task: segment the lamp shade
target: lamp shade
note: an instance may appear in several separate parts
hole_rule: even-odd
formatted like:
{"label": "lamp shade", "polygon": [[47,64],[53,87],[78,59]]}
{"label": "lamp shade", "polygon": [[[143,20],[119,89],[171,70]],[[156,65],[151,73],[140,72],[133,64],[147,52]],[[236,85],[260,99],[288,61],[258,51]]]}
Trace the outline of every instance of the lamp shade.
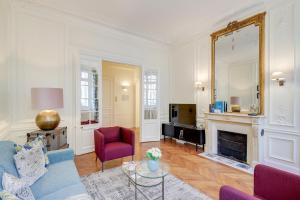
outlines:
{"label": "lamp shade", "polygon": [[231,96],[233,97],[230,97],[230,104],[233,105],[239,105],[240,103],[240,98],[235,96]]}
{"label": "lamp shade", "polygon": [[41,110],[46,109],[63,108],[64,104],[63,103],[63,89],[61,88],[32,88],[31,91],[31,96],[32,108]]}

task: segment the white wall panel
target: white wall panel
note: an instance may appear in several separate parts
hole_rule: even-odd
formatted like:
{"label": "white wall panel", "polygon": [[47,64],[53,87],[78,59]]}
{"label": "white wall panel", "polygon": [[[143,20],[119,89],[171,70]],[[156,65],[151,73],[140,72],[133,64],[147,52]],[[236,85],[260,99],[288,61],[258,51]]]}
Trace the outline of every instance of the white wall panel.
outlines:
{"label": "white wall panel", "polygon": [[[16,18],[16,56],[17,78],[14,82],[16,93],[15,97],[17,102],[14,108],[14,113],[16,113],[13,120],[16,122],[26,119],[33,119],[35,115],[38,111],[31,108],[31,97],[30,90],[34,87],[55,87],[64,88],[64,72],[65,56],[64,25],[56,22],[50,21],[44,18],[40,18],[23,13],[17,13]],[[67,92],[64,90],[65,96]]]}
{"label": "white wall panel", "polygon": [[295,91],[295,82],[294,78],[295,66],[295,43],[294,4],[287,4],[289,5],[284,5],[274,8],[269,11],[269,19],[270,17],[269,26],[269,39],[270,43],[269,49],[269,53],[270,75],[274,72],[283,72],[286,79],[285,87],[279,87],[277,82],[271,81],[269,91],[270,89],[270,100],[269,104],[270,124],[275,125],[281,125],[294,126],[294,119]]}
{"label": "white wall panel", "polygon": [[171,99],[172,103],[194,103],[194,44],[186,44],[188,45],[181,47],[183,48],[174,49],[173,51],[172,74],[171,84],[172,92],[172,97]]}
{"label": "white wall panel", "polygon": [[0,134],[1,132],[0,137],[5,137],[5,134],[1,134],[6,131],[10,124],[10,115],[9,111],[10,107],[9,96],[9,77],[10,73],[9,64],[9,42],[8,44],[9,39],[10,39],[8,30],[9,28],[9,15],[10,17],[9,9],[9,5],[7,1],[6,0],[2,0],[0,3],[0,57]]}

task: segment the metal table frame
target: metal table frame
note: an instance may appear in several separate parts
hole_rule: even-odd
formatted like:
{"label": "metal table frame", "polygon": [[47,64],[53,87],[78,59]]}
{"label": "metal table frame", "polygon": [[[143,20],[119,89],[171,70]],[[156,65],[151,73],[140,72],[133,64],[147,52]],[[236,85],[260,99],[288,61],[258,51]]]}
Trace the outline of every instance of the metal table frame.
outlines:
{"label": "metal table frame", "polygon": [[[164,200],[164,196],[165,192],[164,190],[165,182],[165,176],[167,176],[167,174],[163,176],[155,178],[145,177],[138,174],[135,170],[131,172],[129,171],[127,172],[123,170],[124,174],[127,176],[128,180],[128,187],[130,187],[131,183],[134,187],[135,191],[135,200],[137,200],[137,194],[138,190],[147,200],[156,200],[162,198],[160,199]],[[147,188],[159,186],[160,184],[161,186],[161,191],[162,195],[154,199],[151,199],[147,197],[139,187],[142,187]],[[149,185],[145,185],[141,184],[138,183],[138,176],[142,177],[141,178],[157,180],[155,179],[161,179],[161,181],[157,183]],[[131,176],[134,175],[134,178]]]}

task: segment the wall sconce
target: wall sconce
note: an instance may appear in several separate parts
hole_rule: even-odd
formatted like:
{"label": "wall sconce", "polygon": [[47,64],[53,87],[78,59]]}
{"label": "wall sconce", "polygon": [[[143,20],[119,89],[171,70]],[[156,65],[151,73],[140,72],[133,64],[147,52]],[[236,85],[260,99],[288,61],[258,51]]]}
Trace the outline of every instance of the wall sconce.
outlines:
{"label": "wall sconce", "polygon": [[203,83],[204,82],[198,81],[196,82],[195,83],[195,88],[202,91],[205,91],[205,87]]}
{"label": "wall sconce", "polygon": [[284,84],[286,80],[284,77],[284,76],[283,72],[273,72],[272,75],[271,79],[272,81],[276,81],[279,85],[280,86],[284,86]]}
{"label": "wall sconce", "polygon": [[125,81],[121,83],[121,89],[125,92],[129,91],[128,90],[129,85],[130,86],[129,82]]}

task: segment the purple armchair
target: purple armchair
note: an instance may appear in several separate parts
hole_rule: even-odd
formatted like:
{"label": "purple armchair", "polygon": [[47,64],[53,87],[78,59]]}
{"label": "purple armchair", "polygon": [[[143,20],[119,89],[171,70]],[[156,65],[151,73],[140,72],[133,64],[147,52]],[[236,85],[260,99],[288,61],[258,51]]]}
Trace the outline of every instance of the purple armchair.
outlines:
{"label": "purple armchair", "polygon": [[287,172],[277,169],[263,165],[256,165],[254,172],[254,195],[252,196],[235,189],[229,186],[222,186],[220,190],[220,200],[300,200],[300,176]]}
{"label": "purple armchair", "polygon": [[133,159],[135,148],[135,135],[133,131],[129,129],[120,127],[109,127],[105,128],[101,128],[94,130],[95,151],[96,155],[96,162],[98,157],[102,164],[102,172],[103,170],[103,165],[105,161],[107,161],[111,160],[128,156],[132,156],[132,161]]}

